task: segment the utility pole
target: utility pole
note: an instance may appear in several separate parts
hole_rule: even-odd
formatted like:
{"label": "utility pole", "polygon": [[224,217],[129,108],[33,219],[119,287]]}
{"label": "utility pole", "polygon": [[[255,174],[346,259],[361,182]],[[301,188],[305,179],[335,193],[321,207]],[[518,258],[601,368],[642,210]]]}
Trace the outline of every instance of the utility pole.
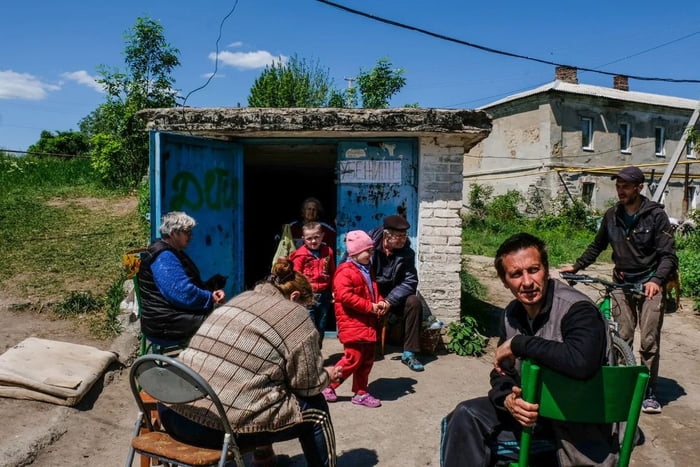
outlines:
{"label": "utility pole", "polygon": [[344,79],[348,82],[347,101],[348,108],[352,108],[353,106],[353,101],[354,93],[353,82],[357,79],[354,77],[345,77]]}
{"label": "utility pole", "polygon": [[[656,202],[660,202],[662,196],[670,178],[677,165],[678,162],[686,146],[688,135],[688,130],[686,130],[682,134],[672,158],[669,162],[663,175],[651,199]],[[692,115],[686,129],[693,129],[700,115],[700,100]]]}

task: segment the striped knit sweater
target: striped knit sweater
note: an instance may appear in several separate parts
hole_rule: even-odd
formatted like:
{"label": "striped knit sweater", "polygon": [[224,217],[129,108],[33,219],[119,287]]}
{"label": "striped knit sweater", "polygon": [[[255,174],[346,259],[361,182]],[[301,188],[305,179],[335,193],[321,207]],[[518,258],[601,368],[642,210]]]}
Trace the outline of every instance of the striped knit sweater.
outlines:
{"label": "striped knit sweater", "polygon": [[[220,397],[233,431],[239,433],[250,433],[279,430],[302,421],[302,413],[294,395],[306,396],[317,395],[329,382],[329,377],[323,368],[323,359],[319,346],[319,336],[305,308],[285,298],[273,285],[265,283],[257,286],[254,290],[242,293],[211,313],[178,358],[204,377]],[[215,429],[223,429],[217,421],[213,405],[205,400],[186,405],[172,406],[175,411],[196,422]]]}

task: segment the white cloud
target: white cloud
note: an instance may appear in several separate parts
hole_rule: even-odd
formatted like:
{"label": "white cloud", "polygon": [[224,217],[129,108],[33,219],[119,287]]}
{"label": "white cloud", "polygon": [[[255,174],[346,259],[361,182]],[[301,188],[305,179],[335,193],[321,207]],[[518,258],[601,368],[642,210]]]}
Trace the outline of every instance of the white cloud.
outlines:
{"label": "white cloud", "polygon": [[0,99],[42,100],[47,97],[47,92],[61,90],[60,86],[55,85],[42,82],[31,74],[23,73],[19,73],[9,70],[5,71],[0,71]]}
{"label": "white cloud", "polygon": [[237,41],[232,43],[228,45],[227,44],[227,48],[237,48],[242,46],[243,44],[243,42],[241,41]]}
{"label": "white cloud", "polygon": [[227,76],[223,74],[217,72],[215,76],[213,72],[208,72],[210,73],[206,73],[199,76],[206,79],[212,78],[216,79],[220,78],[224,78]]}
{"label": "white cloud", "polygon": [[104,88],[102,84],[97,82],[95,77],[91,76],[84,70],[78,70],[80,71],[62,73],[61,75],[63,78],[77,82],[79,84],[85,85],[99,92],[104,93]]}
{"label": "white cloud", "polygon": [[[274,56],[266,51],[246,52],[248,53],[238,52],[232,52],[224,51],[219,53],[218,58],[222,64],[243,69],[259,69],[278,61],[286,62],[288,57],[282,55],[278,56]],[[209,53],[209,59],[213,61],[217,58],[215,53]]]}

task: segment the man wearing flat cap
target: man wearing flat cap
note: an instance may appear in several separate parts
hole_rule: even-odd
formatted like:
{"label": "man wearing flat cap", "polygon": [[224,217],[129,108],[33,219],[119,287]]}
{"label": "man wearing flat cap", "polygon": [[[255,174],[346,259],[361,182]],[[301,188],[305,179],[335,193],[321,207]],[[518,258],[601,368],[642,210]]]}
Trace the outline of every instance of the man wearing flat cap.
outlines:
{"label": "man wearing flat cap", "polygon": [[418,278],[415,263],[415,252],[410,246],[407,233],[410,225],[404,217],[399,215],[391,215],[384,218],[382,225],[372,230],[369,234],[374,243],[374,250],[372,263],[380,293],[389,305],[388,311],[400,317],[402,321],[404,338],[402,360],[412,371],[424,371],[423,365],[415,355],[420,349],[420,338],[422,315],[422,304],[417,295]]}
{"label": "man wearing flat cap", "polygon": [[651,370],[648,391],[642,405],[642,411],[646,413],[661,413],[661,406],[656,397],[656,388],[659,368],[660,340],[664,309],[663,290],[667,279],[678,265],[672,228],[663,205],[650,200],[641,194],[645,178],[641,170],[633,165],[624,168],[612,177],[616,182],[616,187],[619,203],[607,210],[595,238],[583,254],[573,265],[563,267],[560,272],[576,272],[592,264],[609,244],[612,248],[612,257],[614,264],[613,277],[616,282],[643,283],[644,298],[619,290],[612,291],[613,316],[618,323],[620,336],[632,347],[635,329],[638,322],[641,336],[640,354],[641,362]]}

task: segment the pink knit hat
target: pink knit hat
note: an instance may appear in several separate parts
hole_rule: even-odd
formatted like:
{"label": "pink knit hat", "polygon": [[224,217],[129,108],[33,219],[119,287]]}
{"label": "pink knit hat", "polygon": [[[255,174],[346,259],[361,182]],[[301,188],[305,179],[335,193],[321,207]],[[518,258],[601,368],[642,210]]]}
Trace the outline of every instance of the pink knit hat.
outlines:
{"label": "pink knit hat", "polygon": [[362,252],[374,247],[372,240],[367,233],[361,230],[355,230],[349,232],[346,237],[347,252],[349,256],[353,256],[357,255]]}

